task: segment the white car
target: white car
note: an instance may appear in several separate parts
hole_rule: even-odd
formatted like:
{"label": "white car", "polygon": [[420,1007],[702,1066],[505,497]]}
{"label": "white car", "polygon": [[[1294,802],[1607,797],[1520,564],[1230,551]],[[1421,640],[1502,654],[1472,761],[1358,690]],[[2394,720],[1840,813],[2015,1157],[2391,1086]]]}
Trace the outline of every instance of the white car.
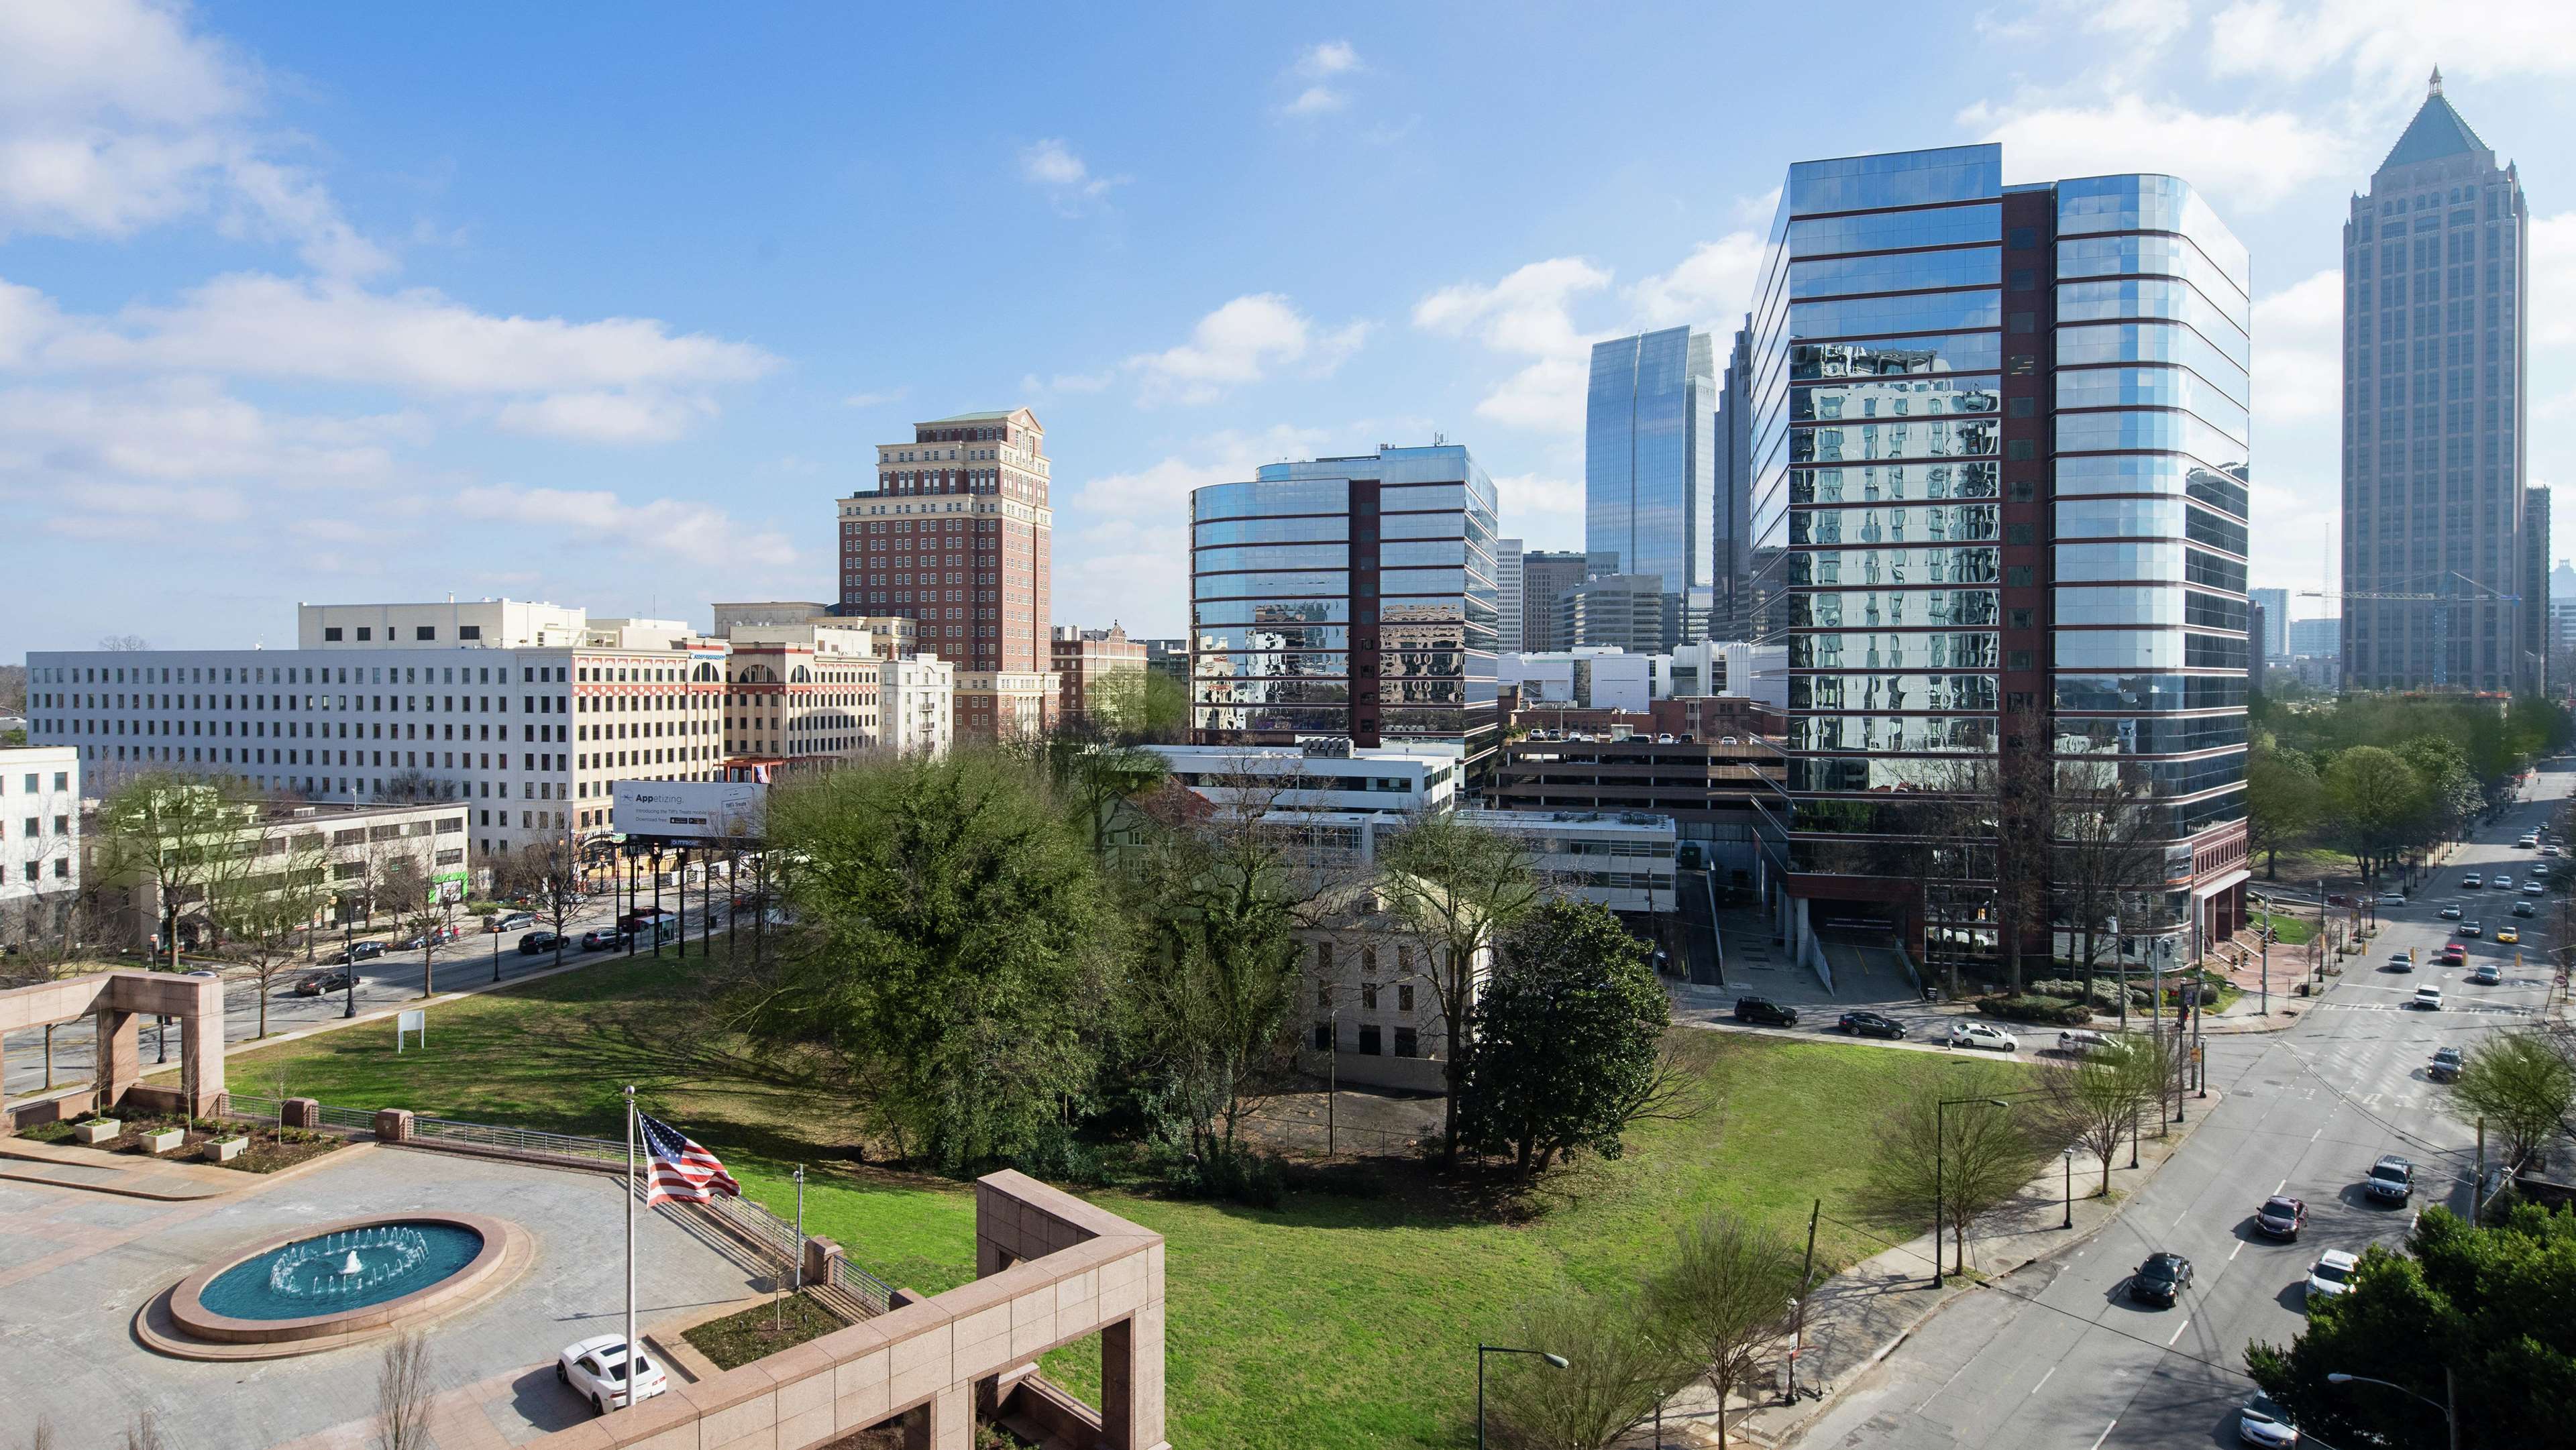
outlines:
{"label": "white car", "polygon": [[2242,1443],[2268,1450],[2283,1450],[2300,1444],[2300,1433],[2280,1406],[2259,1393],[2240,1408],[2239,1436]]}
{"label": "white car", "polygon": [[2349,1291],[2351,1278],[2358,1264],[2358,1255],[2342,1250],[2325,1250],[2312,1267],[2306,1282],[2306,1294],[2310,1297],[2337,1297]]}
{"label": "white car", "polygon": [[[603,1415],[630,1404],[626,1389],[626,1342],[622,1335],[596,1336],[570,1345],[561,1351],[556,1366],[557,1378],[590,1403]],[[637,1356],[636,1400],[649,1399],[664,1393],[668,1387],[664,1369],[646,1356]]]}
{"label": "white car", "polygon": [[2012,1034],[1981,1022],[1960,1021],[1952,1023],[1948,1040],[1950,1046],[1985,1049],[2006,1052],[2018,1052],[2018,1041]]}
{"label": "white car", "polygon": [[2443,989],[2437,985],[2426,984],[2417,988],[2412,999],[2411,1006],[2421,1009],[2439,1011],[2443,1005]]}
{"label": "white car", "polygon": [[2489,878],[2488,884],[2490,889],[2508,891],[2513,888],[2513,878],[2508,874],[2499,873]]}
{"label": "white car", "polygon": [[2402,907],[2408,904],[2408,898],[2400,893],[2382,893],[2378,899],[2378,905],[2382,907]]}

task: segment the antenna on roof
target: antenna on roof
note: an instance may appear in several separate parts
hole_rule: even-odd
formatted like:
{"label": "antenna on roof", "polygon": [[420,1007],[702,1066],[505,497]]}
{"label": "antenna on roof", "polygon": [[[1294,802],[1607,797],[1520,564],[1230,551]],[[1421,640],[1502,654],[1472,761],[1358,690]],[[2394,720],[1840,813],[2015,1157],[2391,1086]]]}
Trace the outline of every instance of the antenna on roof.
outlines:
{"label": "antenna on roof", "polygon": [[2443,95],[2443,84],[2440,70],[2437,64],[2432,70],[2429,82],[2428,97],[2437,97]]}

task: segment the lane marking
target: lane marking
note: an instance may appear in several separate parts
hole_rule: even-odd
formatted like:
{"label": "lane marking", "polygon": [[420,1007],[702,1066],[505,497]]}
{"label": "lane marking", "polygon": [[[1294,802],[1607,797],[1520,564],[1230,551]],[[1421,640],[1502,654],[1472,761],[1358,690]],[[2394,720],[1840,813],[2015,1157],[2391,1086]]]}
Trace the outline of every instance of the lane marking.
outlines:
{"label": "lane marking", "polygon": [[2186,1317],[2176,1330],[2174,1334],[2168,1341],[2168,1347],[2172,1347],[2179,1339],[2191,1321]]}
{"label": "lane marking", "polygon": [[2027,1394],[2035,1395],[2053,1374],[2056,1366],[2052,1365]]}
{"label": "lane marking", "polygon": [[2112,1429],[2116,1427],[2118,1421],[2115,1417],[2105,1428],[2093,1443],[2089,1450],[2100,1450],[2101,1445],[2106,1441]]}
{"label": "lane marking", "polygon": [[2245,1245],[2245,1241],[2240,1240],[2234,1249],[2228,1257],[2230,1262],[2241,1253],[2242,1249]]}
{"label": "lane marking", "polygon": [[2275,1194],[2276,1196],[2284,1192],[2286,1188],[2286,1177],[2276,1186]]}

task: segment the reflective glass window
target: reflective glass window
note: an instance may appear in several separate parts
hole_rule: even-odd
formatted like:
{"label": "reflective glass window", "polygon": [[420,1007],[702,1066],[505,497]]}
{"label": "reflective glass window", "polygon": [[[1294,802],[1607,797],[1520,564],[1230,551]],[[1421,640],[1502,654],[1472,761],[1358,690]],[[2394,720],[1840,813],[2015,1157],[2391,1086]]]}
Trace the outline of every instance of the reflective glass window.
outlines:
{"label": "reflective glass window", "polygon": [[2185,409],[2229,435],[2239,446],[2230,458],[2242,456],[2249,420],[2245,407],[2187,369],[2172,366],[2060,368],[2055,375],[2056,408],[2062,410],[2133,406]]}
{"label": "reflective glass window", "polygon": [[1783,195],[1784,207],[1794,215],[1901,206],[1921,206],[1996,197],[2001,191],[2001,146],[1986,143],[1904,152],[1833,158],[1792,164]]}
{"label": "reflective glass window", "polygon": [[2056,507],[2055,536],[2060,539],[2180,537],[2184,532],[2184,501],[2174,498],[2061,500]]}
{"label": "reflective glass window", "polygon": [[1348,507],[1348,481],[1335,479],[1223,484],[1203,487],[1193,492],[1194,518],[1203,519],[1243,516],[1346,512]]}
{"label": "reflective glass window", "polygon": [[2055,188],[2058,201],[2058,231],[2061,236],[2118,231],[2174,231],[2186,235],[2232,279],[2240,292],[2250,292],[2247,251],[2191,187],[2177,178],[2158,175],[2111,175],[2060,181]]}
{"label": "reflective glass window", "polygon": [[1346,571],[1314,571],[1207,575],[1194,578],[1194,592],[1198,598],[1226,598],[1230,597],[1340,595],[1348,592],[1348,575]]}
{"label": "reflective glass window", "polygon": [[1861,376],[1793,388],[1790,397],[1790,417],[1800,422],[1996,413],[2000,406],[2000,377],[1992,376],[1930,375]]}
{"label": "reflective glass window", "polygon": [[2061,674],[2053,681],[2056,705],[2059,710],[2091,712],[2242,709],[2246,705],[2247,679],[2243,676],[2188,676],[2169,674],[2086,675]]}
{"label": "reflective glass window", "polygon": [[1344,544],[1325,545],[1268,545],[1241,547],[1203,548],[1196,551],[1195,566],[1200,574],[1255,569],[1280,569],[1345,568],[1348,563],[1348,549]]}
{"label": "reflective glass window", "polygon": [[2001,349],[2000,333],[1983,333],[1894,339],[1856,339],[1825,343],[1795,343],[1787,349],[1792,379],[1820,379],[1883,374],[1973,372],[1994,372],[2000,369]]}
{"label": "reflective glass window", "polygon": [[2060,629],[2053,636],[2056,666],[2064,670],[2181,669],[2185,664],[2185,636],[2178,631],[2136,629]]}
{"label": "reflective glass window", "polygon": [[1788,662],[1791,668],[1899,670],[1916,669],[1994,669],[1998,636],[1988,632],[1843,632],[1793,633],[1788,640]]}
{"label": "reflective glass window", "polygon": [[2246,460],[2245,443],[2194,415],[2172,410],[2135,409],[2057,414],[2054,420],[2057,450],[2062,453],[2110,451],[2164,451],[2184,453],[2213,465],[2236,465]]}
{"label": "reflective glass window", "polygon": [[2057,363],[2062,370],[2087,364],[2139,361],[2171,362],[2192,369],[2219,391],[2242,403],[2250,397],[2245,366],[2192,329],[2175,323],[2152,322],[2062,327],[2057,331]]}
{"label": "reflective glass window", "polygon": [[2056,623],[2067,625],[2181,625],[2184,621],[2184,592],[2177,586],[2096,586],[2059,587],[2054,591]]}
{"label": "reflective glass window", "polygon": [[1996,623],[1998,595],[1990,589],[1912,589],[1800,591],[1788,595],[1788,620],[1792,627],[1844,628],[1990,626]]}
{"label": "reflective glass window", "polygon": [[1467,587],[1467,576],[1461,569],[1392,568],[1380,570],[1380,592],[1386,596],[1431,594],[1453,596],[1459,596]]}
{"label": "reflective glass window", "polygon": [[2188,280],[2244,330],[2251,331],[2251,307],[2237,284],[2184,237],[2151,234],[2113,237],[2075,238],[2061,241],[2056,248],[2056,276],[2061,280],[2111,276],[2156,275],[2174,276]]}
{"label": "reflective glass window", "polygon": [[1794,263],[1790,272],[1790,294],[1793,299],[1806,300],[1877,292],[1994,285],[2000,278],[2000,251],[1992,246],[1847,257]]}
{"label": "reflective glass window", "polygon": [[1382,486],[1379,491],[1380,513],[1462,509],[1466,502],[1465,486],[1461,483],[1432,485]]}
{"label": "reflective glass window", "polygon": [[1464,538],[1468,533],[1468,515],[1462,512],[1381,515],[1380,534],[1386,539],[1429,538]]}
{"label": "reflective glass window", "polygon": [[1992,547],[1934,547],[1911,548],[1802,550],[1789,554],[1789,583],[1796,586],[1877,587],[1911,584],[1990,584],[1997,581],[1999,551]]}
{"label": "reflective glass window", "polygon": [[1802,218],[1791,221],[1787,235],[1788,251],[1797,257],[1999,241],[2001,234],[2000,206],[1993,203],[1919,211]]}
{"label": "reflective glass window", "polygon": [[2241,517],[2246,513],[2246,489],[2242,481],[2228,473],[2173,455],[2101,455],[2057,459],[2053,469],[2059,498],[2090,494],[2158,493],[2186,495]]}
{"label": "reflective glass window", "polygon": [[1462,568],[1466,562],[1466,546],[1463,540],[1406,542],[1386,541],[1381,543],[1379,554],[1381,566],[1426,565],[1447,565]]}
{"label": "reflective glass window", "polygon": [[1248,598],[1193,605],[1193,623],[1202,627],[1265,627],[1347,622],[1350,616],[1348,599],[1339,597],[1324,599],[1264,599]]}
{"label": "reflective glass window", "polygon": [[1243,650],[1297,650],[1346,649],[1349,643],[1348,626],[1288,624],[1213,626],[1202,620],[1194,632],[1194,648],[1203,651]]}
{"label": "reflective glass window", "polygon": [[1992,674],[1863,674],[1791,675],[1787,695],[1792,710],[1907,712],[1932,711],[1992,711],[1996,708],[1997,684]]}
{"label": "reflective glass window", "polygon": [[1849,713],[1793,716],[1788,720],[1787,748],[1794,750],[1830,751],[1893,751],[1913,753],[1978,752],[1994,748],[1993,719],[1979,716],[1914,716]]}
{"label": "reflective glass window", "polygon": [[1193,673],[1197,678],[1234,680],[1279,678],[1343,677],[1348,675],[1348,655],[1338,652],[1280,652],[1276,653],[1200,653],[1193,656]]}
{"label": "reflective glass window", "polygon": [[2245,332],[2187,283],[2163,279],[2147,278],[2059,284],[2056,313],[2060,324],[2073,325],[2095,321],[2148,318],[2178,321],[2198,332],[2240,369],[2250,366],[2250,344]]}
{"label": "reflective glass window", "polygon": [[2181,581],[2184,549],[2179,542],[2132,542],[2128,543],[2061,544],[2053,547],[2054,577],[2061,581]]}
{"label": "reflective glass window", "polygon": [[1884,333],[1938,332],[2000,326],[2000,293],[1991,289],[1818,301],[1793,304],[1790,317],[1791,336],[1802,338],[1825,338]]}
{"label": "reflective glass window", "polygon": [[1194,542],[1200,546],[1341,540],[1348,536],[1348,520],[1346,515],[1229,520],[1195,525]]}
{"label": "reflective glass window", "polygon": [[1998,536],[1999,510],[1994,504],[1924,504],[1897,506],[1862,506],[1802,508],[1792,512],[1790,542],[1794,544],[1869,544],[1940,543],[1990,540]]}
{"label": "reflective glass window", "polygon": [[1792,429],[1790,455],[1792,463],[1834,462],[1916,457],[1993,457],[1999,450],[2000,420],[1989,418],[1862,421],[1814,425]]}
{"label": "reflective glass window", "polygon": [[1998,464],[1989,462],[1950,464],[1891,464],[1798,468],[1789,474],[1789,501],[1796,504],[1864,502],[1915,499],[1980,499],[2000,496],[2000,474]]}

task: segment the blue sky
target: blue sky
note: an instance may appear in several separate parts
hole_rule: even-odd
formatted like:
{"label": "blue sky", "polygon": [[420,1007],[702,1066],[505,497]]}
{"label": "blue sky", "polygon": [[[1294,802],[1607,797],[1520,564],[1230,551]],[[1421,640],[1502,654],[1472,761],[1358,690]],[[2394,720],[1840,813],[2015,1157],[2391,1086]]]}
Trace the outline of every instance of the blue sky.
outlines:
{"label": "blue sky", "polygon": [[1589,340],[1653,324],[1734,327],[1785,165],[1812,157],[2000,138],[2009,181],[2142,168],[2191,178],[2253,250],[2256,281],[2255,583],[2319,588],[2334,530],[2338,233],[2346,200],[2393,142],[2438,60],[2455,105],[2522,172],[2534,211],[2533,478],[2567,484],[2556,553],[2576,556],[2576,312],[2576,176],[2562,139],[2576,120],[2576,6],[2280,0],[2009,5],[1822,28],[1786,6],[856,7],[173,5],[70,0],[0,6],[0,584],[0,659],[131,632],[170,647],[289,641],[293,602],[509,594],[700,623],[710,598],[830,596],[832,503],[915,418],[1026,402],[1048,427],[1057,513],[1054,618],[1166,635],[1184,626],[1186,491],[1273,459],[1448,437],[1469,445],[1502,486],[1506,529],[1538,547],[1580,547],[1581,376]]}

